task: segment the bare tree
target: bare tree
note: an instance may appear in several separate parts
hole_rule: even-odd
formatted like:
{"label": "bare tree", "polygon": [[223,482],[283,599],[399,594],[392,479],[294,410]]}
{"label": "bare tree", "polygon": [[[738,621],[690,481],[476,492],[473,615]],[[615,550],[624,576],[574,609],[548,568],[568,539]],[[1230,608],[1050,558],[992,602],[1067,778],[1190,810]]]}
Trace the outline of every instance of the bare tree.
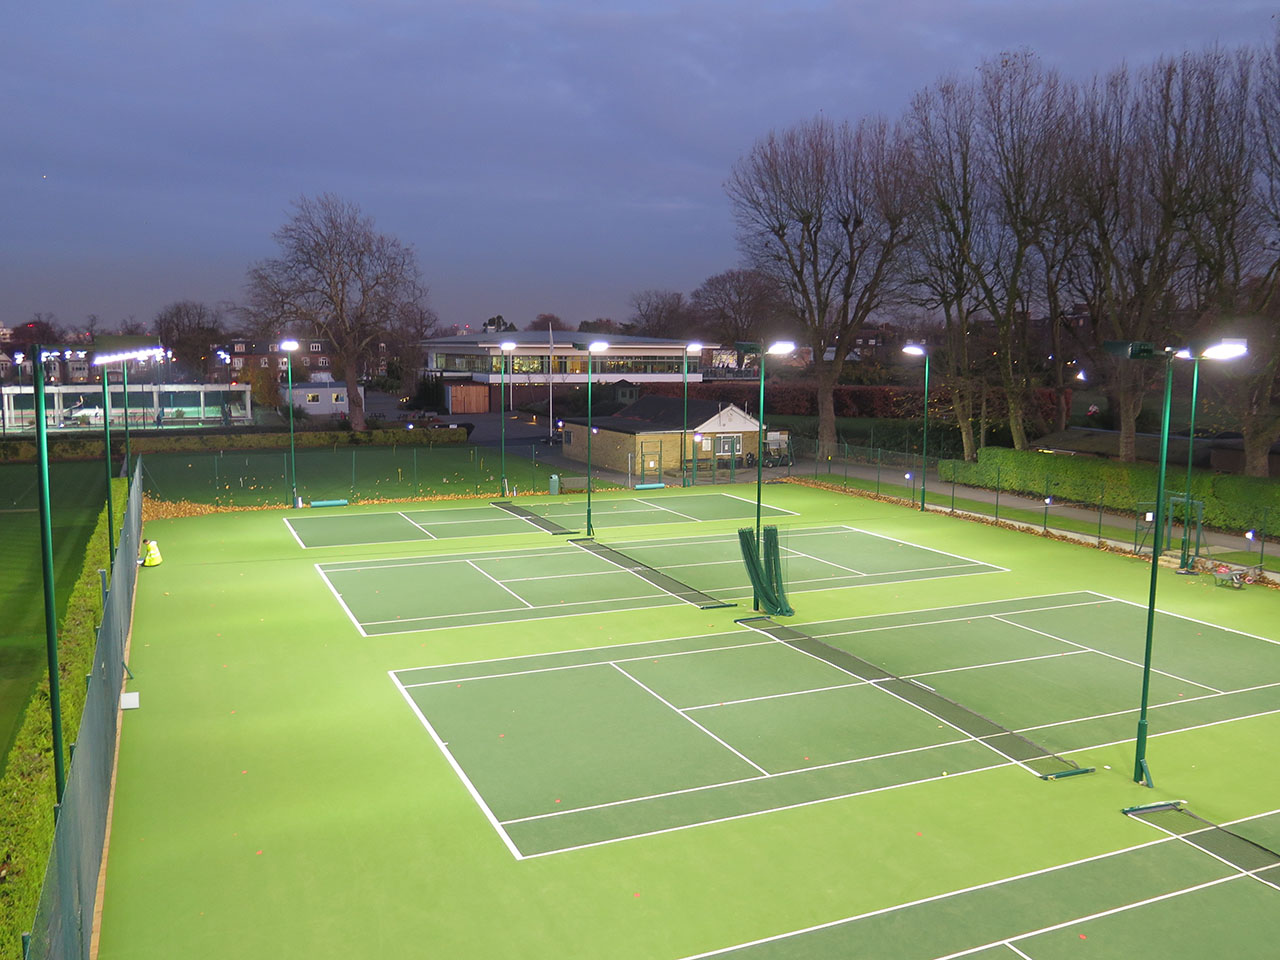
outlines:
{"label": "bare tree", "polygon": [[197,377],[203,374],[211,345],[222,339],[225,334],[225,324],[219,312],[200,302],[185,300],[172,303],[163,308],[153,320],[152,329],[162,345],[171,350],[180,370]]}
{"label": "bare tree", "polygon": [[688,309],[683,293],[666,290],[644,290],[632,295],[631,300],[634,313],[627,325],[628,331],[636,335],[655,337],[676,337],[684,328],[688,318]]}
{"label": "bare tree", "polygon": [[752,265],[770,275],[786,293],[792,313],[805,330],[817,372],[819,424],[819,456],[827,455],[836,442],[833,393],[856,332],[890,292],[895,277],[892,269],[907,235],[909,201],[909,157],[903,136],[881,119],[837,126],[821,117],[763,137],[735,166],[725,186],[737,224],[740,245]]}
{"label": "bare tree", "polygon": [[[691,310],[703,330],[729,344],[742,341],[758,341],[773,333],[782,333],[775,328],[788,323],[785,300],[774,281],[762,271],[750,269],[735,269],[709,277],[690,297]],[[742,368],[743,354],[737,354],[737,367]]]}
{"label": "bare tree", "polygon": [[571,329],[569,325],[563,321],[560,317],[552,313],[540,313],[525,329],[532,330],[567,331]]}
{"label": "bare tree", "polygon": [[355,205],[329,193],[316,198],[304,197],[295,202],[293,216],[273,235],[280,248],[280,256],[261,261],[250,269],[247,280],[248,312],[260,322],[273,321],[276,330],[289,326],[311,330],[330,341],[348,387],[350,419],[353,429],[366,430],[364,410],[358,387],[364,367],[408,303],[421,302],[424,295],[414,249],[391,236],[377,232],[372,220]]}
{"label": "bare tree", "polygon": [[907,115],[915,161],[915,185],[919,201],[913,205],[912,241],[907,250],[907,275],[917,303],[942,312],[945,347],[941,375],[951,397],[966,460],[976,460],[977,450],[973,425],[983,384],[973,346],[973,317],[978,308],[978,285],[968,261],[975,228],[978,185],[977,156],[977,106],[973,85],[949,79],[916,96]]}

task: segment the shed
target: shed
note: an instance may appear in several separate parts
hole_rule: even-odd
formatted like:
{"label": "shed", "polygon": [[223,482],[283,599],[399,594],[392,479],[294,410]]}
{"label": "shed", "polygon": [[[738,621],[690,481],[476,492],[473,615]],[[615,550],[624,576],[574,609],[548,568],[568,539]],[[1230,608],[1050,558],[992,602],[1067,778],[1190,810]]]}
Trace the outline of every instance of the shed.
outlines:
{"label": "shed", "polygon": [[[754,463],[760,426],[760,422],[735,405],[689,398],[686,421],[684,399],[648,395],[610,416],[593,417],[592,466],[622,472],[633,471],[644,479],[679,476],[683,468],[691,467],[696,456],[699,472],[745,465],[748,458]],[[565,420],[563,452],[566,457],[586,463],[587,455],[586,417]],[[766,439],[766,447],[780,443],[785,446],[785,434],[771,432]]]}

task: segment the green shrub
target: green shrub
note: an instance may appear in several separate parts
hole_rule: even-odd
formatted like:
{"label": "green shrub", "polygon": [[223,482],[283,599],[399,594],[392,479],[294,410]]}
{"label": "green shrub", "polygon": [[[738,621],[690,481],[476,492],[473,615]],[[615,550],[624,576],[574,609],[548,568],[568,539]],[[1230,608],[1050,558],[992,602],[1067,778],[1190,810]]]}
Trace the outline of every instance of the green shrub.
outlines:
{"label": "green shrub", "polygon": [[[1154,502],[1158,483],[1158,467],[1148,463],[1129,464],[1089,457],[1076,457],[990,447],[980,450],[977,463],[952,460],[939,461],[941,479],[967,485],[1088,504],[1102,504],[1106,508],[1132,514],[1140,502]],[[1270,479],[1217,474],[1202,470],[1192,470],[1191,497],[1204,503],[1204,525],[1227,530],[1261,529],[1280,533],[1280,484]],[[1170,467],[1166,476],[1166,495],[1182,496],[1186,483],[1185,468]]]}

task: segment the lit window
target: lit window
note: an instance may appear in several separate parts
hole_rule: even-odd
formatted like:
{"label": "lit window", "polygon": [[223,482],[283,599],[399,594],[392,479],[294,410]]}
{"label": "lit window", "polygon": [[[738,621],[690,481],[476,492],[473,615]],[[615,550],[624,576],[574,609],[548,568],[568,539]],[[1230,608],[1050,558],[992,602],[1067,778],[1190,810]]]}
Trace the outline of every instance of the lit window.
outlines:
{"label": "lit window", "polygon": [[310,357],[306,356],[301,357],[301,362],[304,367],[309,367],[310,363]]}
{"label": "lit window", "polygon": [[321,352],[322,344],[318,342],[311,342],[309,345],[309,351],[313,353],[317,353]]}
{"label": "lit window", "polygon": [[323,356],[319,358],[318,365],[321,367],[329,367],[329,359]]}
{"label": "lit window", "polygon": [[243,358],[234,358],[232,362],[233,369],[240,370],[243,366],[244,362]]}
{"label": "lit window", "polygon": [[341,404],[345,403],[345,395],[341,393],[336,393],[336,392],[332,394],[333,402],[335,404]]}
{"label": "lit window", "polygon": [[320,395],[317,393],[308,393],[306,396],[306,402],[310,404],[318,404],[320,401]]}
{"label": "lit window", "polygon": [[234,352],[241,353],[245,352],[245,343],[235,343],[234,346]]}
{"label": "lit window", "polygon": [[279,369],[283,370],[287,369],[288,365],[288,356],[280,358],[279,363]]}
{"label": "lit window", "polygon": [[260,358],[260,367],[265,368],[269,367],[269,358],[264,356]]}

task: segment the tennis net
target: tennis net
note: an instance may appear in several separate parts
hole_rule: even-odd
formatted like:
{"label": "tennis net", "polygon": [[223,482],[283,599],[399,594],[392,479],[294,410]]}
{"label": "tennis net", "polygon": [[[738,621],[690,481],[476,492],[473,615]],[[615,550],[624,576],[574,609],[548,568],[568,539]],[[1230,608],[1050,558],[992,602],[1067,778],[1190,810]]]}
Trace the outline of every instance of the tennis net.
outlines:
{"label": "tennis net", "polygon": [[896,675],[878,666],[790,627],[778,624],[766,616],[738,619],[740,624],[771,637],[799,651],[824,661],[851,675],[863,680],[937,718],[1046,780],[1092,772],[1094,768],[1084,768],[973,710],[948,698],[919,682]]}
{"label": "tennis net", "polygon": [[708,609],[729,607],[737,605],[704,593],[608,546],[603,545],[590,538],[577,538],[569,542],[635,575],[674,596],[701,609]]}
{"label": "tennis net", "polygon": [[1190,844],[1246,873],[1258,876],[1274,885],[1280,882],[1280,853],[1239,833],[1200,817],[1184,807],[1179,800],[1124,809],[1126,815],[1143,821]]}
{"label": "tennis net", "polygon": [[533,513],[527,509],[506,501],[493,501],[492,505],[529,522],[540,529],[556,535],[563,535],[578,532],[565,527],[551,520]]}

